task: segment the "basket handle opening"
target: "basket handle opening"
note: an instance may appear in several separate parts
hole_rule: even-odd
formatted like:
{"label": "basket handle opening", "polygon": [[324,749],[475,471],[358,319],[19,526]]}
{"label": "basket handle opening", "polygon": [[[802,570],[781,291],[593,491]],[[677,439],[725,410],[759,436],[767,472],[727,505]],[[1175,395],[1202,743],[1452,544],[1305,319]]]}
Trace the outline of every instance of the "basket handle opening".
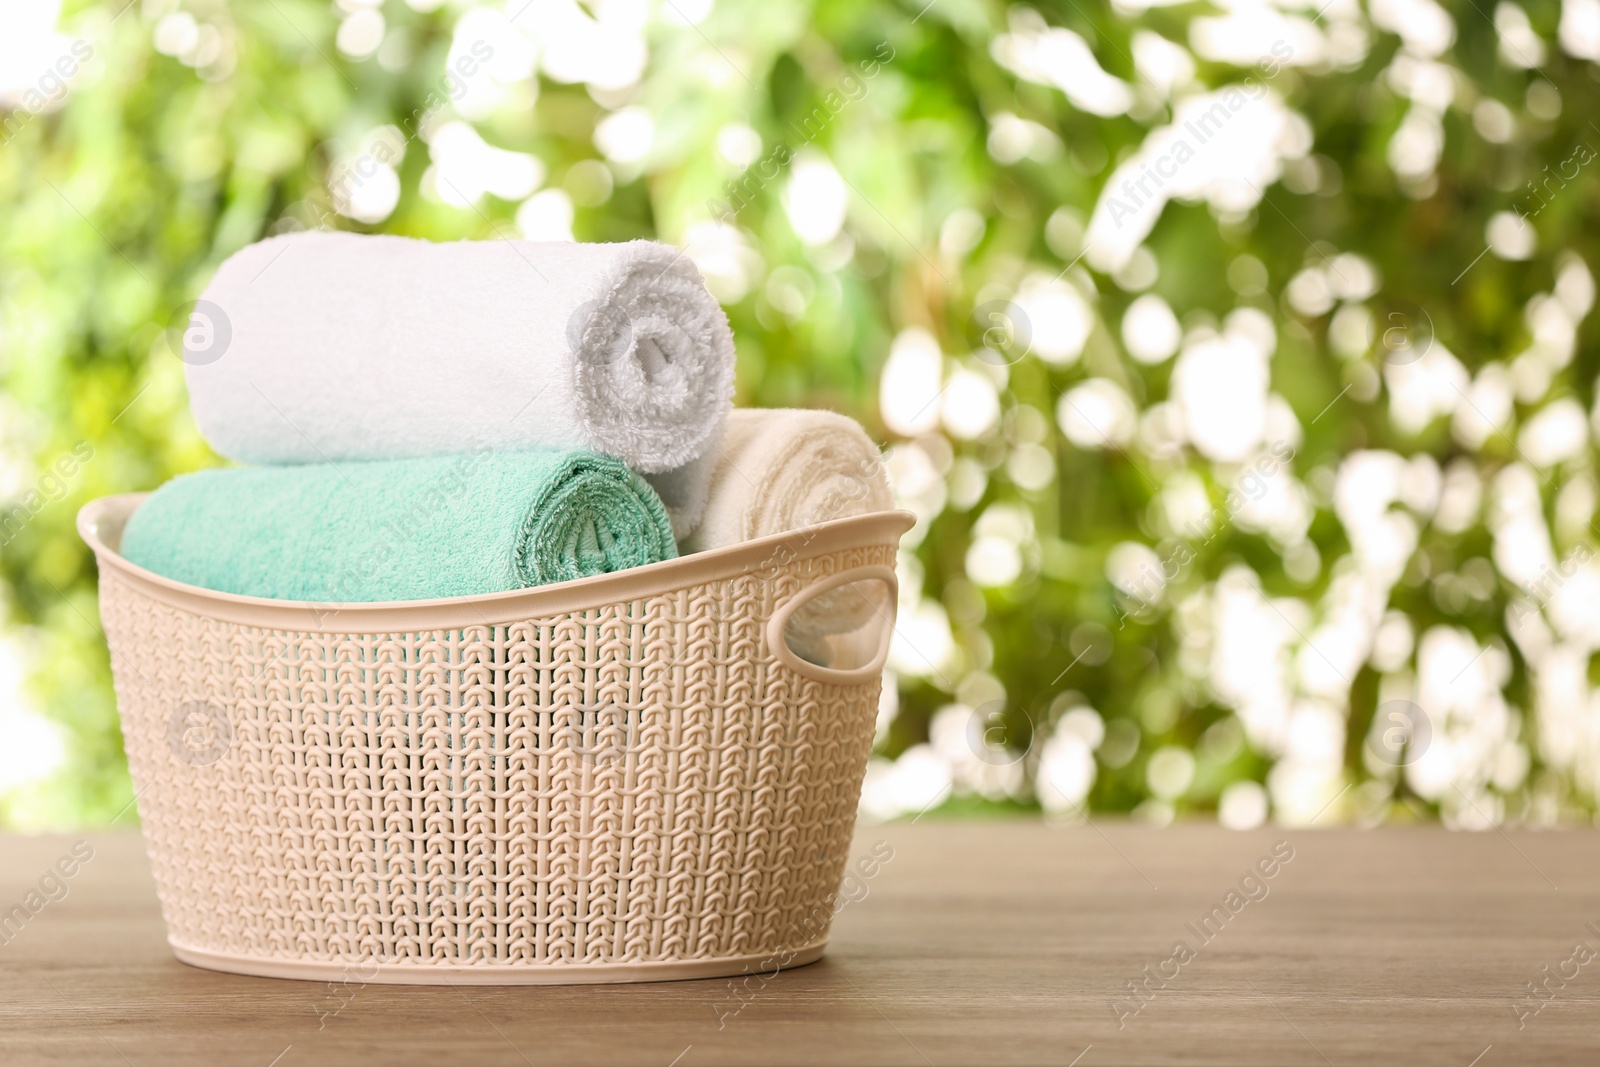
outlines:
{"label": "basket handle opening", "polygon": [[774,656],[788,668],[815,681],[837,685],[860,685],[880,676],[887,659],[895,628],[898,585],[893,569],[882,564],[849,569],[829,576],[805,588],[778,607],[767,623],[766,640]]}

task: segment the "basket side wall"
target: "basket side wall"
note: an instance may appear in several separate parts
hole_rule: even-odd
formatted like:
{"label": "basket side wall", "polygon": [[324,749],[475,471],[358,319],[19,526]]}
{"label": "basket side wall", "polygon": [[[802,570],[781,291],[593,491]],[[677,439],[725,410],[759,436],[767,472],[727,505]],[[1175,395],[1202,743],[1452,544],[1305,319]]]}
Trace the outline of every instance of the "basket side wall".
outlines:
{"label": "basket side wall", "polygon": [[449,965],[569,965],[708,960],[795,950],[824,939],[847,852],[876,713],[879,685],[829,686],[788,670],[768,650],[763,627],[776,606],[813,581],[843,569],[894,562],[893,545],[843,550],[621,603],[500,626],[463,617],[461,626],[421,633],[338,634],[249,627],[168,606],[103,568],[101,598],[129,762],[170,937],[185,947],[265,959]]}

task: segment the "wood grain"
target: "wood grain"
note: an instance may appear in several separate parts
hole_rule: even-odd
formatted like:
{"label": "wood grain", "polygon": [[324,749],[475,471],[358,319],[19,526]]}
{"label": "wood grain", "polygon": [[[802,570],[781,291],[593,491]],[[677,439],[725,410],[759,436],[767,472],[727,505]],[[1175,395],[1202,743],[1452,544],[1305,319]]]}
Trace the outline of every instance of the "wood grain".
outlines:
{"label": "wood grain", "polygon": [[[67,896],[48,904],[0,948],[0,1063],[176,1065],[448,1064],[839,1065],[1077,1064],[1398,1064],[1452,1067],[1600,1063],[1600,962],[1568,964],[1579,941],[1600,952],[1600,836],[1582,832],[1459,834],[1432,827],[1232,832],[1201,824],[1158,830],[1119,822],[1061,828],[1030,821],[972,823],[925,821],[861,829],[855,852],[887,840],[895,856],[837,917],[831,952],[821,963],[750,983],[740,1011],[726,980],[606,987],[455,988],[317,984],[216,974],[179,964],[169,952],[140,840],[135,834],[90,835],[94,856],[66,882]],[[0,838],[0,909],[22,902],[77,838]],[[1525,987],[1548,967],[1577,977],[1553,980],[1537,1015]],[[1294,854],[1265,879],[1258,866],[1279,841]],[[1148,965],[1156,976],[1143,1003],[1126,989]],[[1182,939],[1193,956],[1180,964],[1173,948]],[[1209,941],[1195,933],[1211,913]]]}

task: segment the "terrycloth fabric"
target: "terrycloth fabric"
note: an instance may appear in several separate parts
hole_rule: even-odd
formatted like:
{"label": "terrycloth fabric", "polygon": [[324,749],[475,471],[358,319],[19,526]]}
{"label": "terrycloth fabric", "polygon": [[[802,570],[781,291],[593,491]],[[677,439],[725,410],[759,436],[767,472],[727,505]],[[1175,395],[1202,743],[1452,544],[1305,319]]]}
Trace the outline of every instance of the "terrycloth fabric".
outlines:
{"label": "terrycloth fabric", "polygon": [[713,447],[716,461],[703,514],[697,529],[682,543],[685,553],[706,550],[853,515],[893,508],[893,500],[877,447],[854,419],[829,411],[794,409],[736,409],[729,417],[723,434]]}
{"label": "terrycloth fabric", "polygon": [[126,559],[157,574],[193,585],[229,593],[326,603],[401,601],[497,592],[584,577],[673,558],[677,552],[664,509],[652,489],[615,457],[572,451],[500,451],[401,460],[208,470],[175,478],[147,499],[127,522],[119,549]]}
{"label": "terrycloth fabric", "polygon": [[692,533],[703,517],[718,456],[715,437],[708,442],[707,450],[690,462],[672,470],[659,473],[647,473],[642,476],[656,491],[667,510],[675,537],[682,540]]}
{"label": "terrycloth fabric", "polygon": [[[692,261],[676,249],[644,240],[612,245],[508,240],[438,243],[402,237],[318,231],[282,235],[245,248],[224,262],[203,294],[213,329],[187,334],[184,355],[191,407],[199,429],[217,452],[242,463],[271,464],[387,459],[458,453],[481,447],[578,449],[614,455],[648,477],[674,471],[699,458],[722,425],[732,397],[733,343],[727,320]],[[694,527],[699,503],[692,477],[669,482],[665,500],[680,535]]]}
{"label": "terrycloth fabric", "polygon": [[[715,448],[717,459],[702,520],[682,545],[685,553],[726,546],[839,518],[893,508],[893,500],[879,451],[857,422],[830,411],[786,409],[734,409]],[[832,657],[823,640],[829,635],[856,631],[884,609],[855,587],[845,586],[815,597],[793,614],[786,633],[794,651],[813,662],[826,665]]]}

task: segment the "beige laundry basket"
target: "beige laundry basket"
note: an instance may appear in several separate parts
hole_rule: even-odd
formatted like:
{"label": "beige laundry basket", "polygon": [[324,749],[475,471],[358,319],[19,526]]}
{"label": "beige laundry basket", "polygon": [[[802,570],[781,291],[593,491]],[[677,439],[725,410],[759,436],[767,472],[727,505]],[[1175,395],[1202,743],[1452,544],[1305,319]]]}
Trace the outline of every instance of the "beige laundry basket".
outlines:
{"label": "beige laundry basket", "polygon": [[[79,531],[99,559],[101,603],[130,768],[170,941],[179,959],[204,967],[275,977],[417,983],[577,983],[705,977],[807,963],[822,956],[852,833],[895,610],[895,545],[913,518],[900,511],[857,517],[638,569],[531,590],[411,603],[318,605],[215,593],[161,578],[117,555],[122,526],[142,497],[116,496],[89,503],[78,516]],[[832,589],[874,605],[861,629],[803,643],[784,640],[791,614]]]}

